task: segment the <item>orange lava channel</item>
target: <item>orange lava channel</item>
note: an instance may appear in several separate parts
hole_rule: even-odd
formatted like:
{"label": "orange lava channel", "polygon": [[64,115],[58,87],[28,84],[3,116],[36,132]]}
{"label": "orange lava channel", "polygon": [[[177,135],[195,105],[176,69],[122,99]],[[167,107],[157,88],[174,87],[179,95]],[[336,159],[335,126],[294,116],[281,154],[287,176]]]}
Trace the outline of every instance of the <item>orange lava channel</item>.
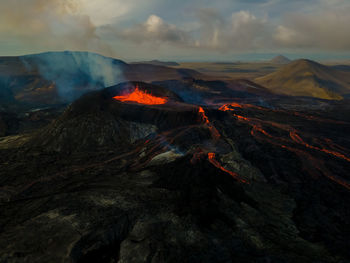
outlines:
{"label": "orange lava channel", "polygon": [[145,92],[141,90],[136,86],[135,90],[131,93],[124,95],[112,97],[115,99],[124,102],[135,102],[140,104],[153,105],[158,105],[167,103],[168,99],[167,98],[159,97],[154,96]]}
{"label": "orange lava channel", "polygon": [[217,140],[218,139],[221,137],[220,133],[218,131],[210,122],[208,118],[205,113],[204,109],[201,107],[200,106],[198,112],[201,119],[208,127],[211,133],[213,138]]}
{"label": "orange lava channel", "polygon": [[303,140],[296,132],[292,131],[290,133],[290,138],[291,136],[292,140],[302,145],[303,145],[308,148],[320,151],[326,153],[330,155],[332,155],[345,160],[349,162],[350,162],[350,158],[338,152],[330,150],[324,148],[320,148],[315,146],[313,146],[303,141]]}
{"label": "orange lava channel", "polygon": [[[232,108],[243,108],[243,105],[236,103],[232,103],[230,104],[226,104],[220,107],[219,110],[222,111],[236,111]],[[251,121],[247,118],[236,114],[233,114],[238,120],[243,121]],[[246,106],[249,107],[250,107],[250,105]]]}
{"label": "orange lava channel", "polygon": [[210,123],[208,118],[205,113],[204,109],[201,107],[200,106],[198,111],[200,116],[205,124],[209,124]]}
{"label": "orange lava channel", "polygon": [[243,105],[236,103],[229,103],[231,104],[226,104],[220,107],[219,110],[224,111],[233,111],[235,110],[229,107],[239,108],[243,108]]}
{"label": "orange lava channel", "polygon": [[240,179],[238,174],[228,170],[223,167],[215,158],[215,153],[210,152],[209,154],[208,152],[208,158],[209,162],[213,164],[216,167],[229,174],[237,180],[244,183],[247,183],[247,181],[242,179]]}

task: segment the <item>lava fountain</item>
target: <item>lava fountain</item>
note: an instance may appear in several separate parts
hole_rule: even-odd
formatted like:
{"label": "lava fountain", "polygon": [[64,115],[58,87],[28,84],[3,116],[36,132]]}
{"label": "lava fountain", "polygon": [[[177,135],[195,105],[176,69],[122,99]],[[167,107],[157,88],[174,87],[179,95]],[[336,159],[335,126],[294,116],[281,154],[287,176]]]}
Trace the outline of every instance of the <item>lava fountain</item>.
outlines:
{"label": "lava fountain", "polygon": [[133,92],[125,95],[118,96],[112,97],[115,99],[124,102],[135,102],[140,104],[153,105],[157,105],[164,104],[168,102],[168,99],[165,97],[160,97],[154,96],[146,92],[141,90],[138,86],[136,86]]}

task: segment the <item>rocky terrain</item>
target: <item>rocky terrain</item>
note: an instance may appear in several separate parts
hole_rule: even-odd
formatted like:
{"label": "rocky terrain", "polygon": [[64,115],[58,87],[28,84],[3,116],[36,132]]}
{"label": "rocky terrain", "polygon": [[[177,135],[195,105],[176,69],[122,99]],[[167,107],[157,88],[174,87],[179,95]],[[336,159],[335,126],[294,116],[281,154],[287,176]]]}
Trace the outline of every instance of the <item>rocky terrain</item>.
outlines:
{"label": "rocky terrain", "polygon": [[[331,101],[273,95],[263,88],[246,81],[230,83],[184,79],[152,83],[128,82],[86,94],[65,108],[61,115],[52,117],[52,122],[24,133],[14,132],[0,139],[0,262],[311,262],[350,262],[350,177],[350,109],[347,101]],[[155,98],[161,103],[151,104]]]}

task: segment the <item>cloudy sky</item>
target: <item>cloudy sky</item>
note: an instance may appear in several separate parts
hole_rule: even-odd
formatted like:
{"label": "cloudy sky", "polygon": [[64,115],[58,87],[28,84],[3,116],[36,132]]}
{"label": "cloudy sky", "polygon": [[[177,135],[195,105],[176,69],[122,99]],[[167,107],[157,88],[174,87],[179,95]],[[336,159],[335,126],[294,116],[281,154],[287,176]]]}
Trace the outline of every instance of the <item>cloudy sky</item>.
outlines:
{"label": "cloudy sky", "polygon": [[350,0],[195,0],[0,0],[0,55],[16,55],[55,50],[80,50],[97,52],[105,55],[117,57],[128,61],[150,59],[163,59],[185,61],[193,60],[222,61],[241,59],[263,59],[276,54],[285,54],[292,58],[303,57],[315,59],[350,59]]}

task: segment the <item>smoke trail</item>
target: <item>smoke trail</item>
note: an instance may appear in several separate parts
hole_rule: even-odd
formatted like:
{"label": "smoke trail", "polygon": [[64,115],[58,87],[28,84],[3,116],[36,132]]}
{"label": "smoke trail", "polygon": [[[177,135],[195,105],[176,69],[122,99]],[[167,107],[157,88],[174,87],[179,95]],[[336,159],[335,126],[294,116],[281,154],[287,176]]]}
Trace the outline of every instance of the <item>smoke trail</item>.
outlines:
{"label": "smoke trail", "polygon": [[82,52],[74,52],[67,51],[63,52],[51,52],[33,55],[22,56],[21,60],[29,72],[37,71],[44,79],[53,83],[54,84],[58,94],[64,102],[70,102],[87,92],[118,84],[124,80],[123,73],[123,68],[126,64],[122,61],[102,56],[94,53]]}

